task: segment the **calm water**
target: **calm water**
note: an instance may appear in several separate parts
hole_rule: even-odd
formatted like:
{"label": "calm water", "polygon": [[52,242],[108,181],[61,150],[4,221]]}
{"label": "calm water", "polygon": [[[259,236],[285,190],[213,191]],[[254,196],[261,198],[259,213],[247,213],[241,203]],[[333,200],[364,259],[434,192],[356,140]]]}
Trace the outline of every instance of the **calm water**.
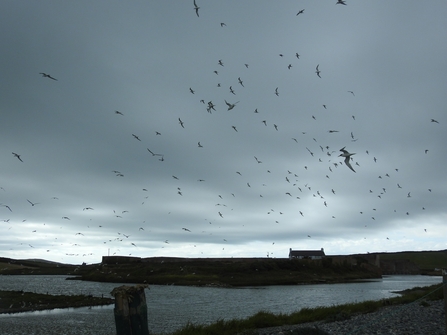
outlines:
{"label": "calm water", "polygon": [[[377,300],[397,295],[391,292],[419,286],[426,286],[442,282],[442,277],[414,276],[384,276],[383,279],[370,282],[343,284],[330,284],[287,286],[250,287],[234,289],[220,288],[206,288],[152,285],[146,292],[150,333],[160,334],[174,331],[189,322],[200,324],[206,324],[222,319],[246,318],[261,310],[277,313],[290,313],[305,307],[327,306],[369,300]],[[115,334],[113,314],[113,305],[101,307],[66,309],[5,315],[0,315],[0,334]],[[108,297],[113,288],[122,285],[114,283],[101,283],[65,280],[66,276],[0,276],[0,290],[21,290],[39,293],[60,294],[90,294]]]}

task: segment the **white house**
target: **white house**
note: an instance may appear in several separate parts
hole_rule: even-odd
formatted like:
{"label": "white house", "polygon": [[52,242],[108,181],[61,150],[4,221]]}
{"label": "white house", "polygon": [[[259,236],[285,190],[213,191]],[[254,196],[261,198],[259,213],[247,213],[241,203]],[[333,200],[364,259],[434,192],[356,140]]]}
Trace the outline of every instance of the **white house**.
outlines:
{"label": "white house", "polygon": [[326,256],[325,255],[324,250],[322,247],[321,250],[292,250],[292,248],[290,248],[289,255],[289,259],[321,259]]}

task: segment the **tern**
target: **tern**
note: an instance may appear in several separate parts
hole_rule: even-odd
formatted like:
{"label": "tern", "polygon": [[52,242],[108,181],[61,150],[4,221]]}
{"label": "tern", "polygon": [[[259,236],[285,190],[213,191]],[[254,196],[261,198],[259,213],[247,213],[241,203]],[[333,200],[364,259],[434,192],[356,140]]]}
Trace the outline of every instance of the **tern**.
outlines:
{"label": "tern", "polygon": [[0,206],[6,207],[11,213],[12,211],[12,210],[8,205],[0,204]]}
{"label": "tern", "polygon": [[57,79],[48,74],[44,73],[38,73],[43,75],[42,76],[53,80],[57,81]]}
{"label": "tern", "polygon": [[319,63],[316,67],[316,72],[315,72],[319,78],[321,78],[320,73],[321,71],[319,69]]}
{"label": "tern", "polygon": [[27,202],[28,202],[32,205],[30,206],[34,206],[40,203],[34,203],[27,199],[26,198]]}
{"label": "tern", "polygon": [[345,147],[339,150],[343,153],[338,156],[345,157],[344,163],[345,161],[345,163],[348,167],[350,169],[354,172],[356,172],[352,167],[350,163],[351,156],[355,154],[356,153],[349,153],[346,149],[345,151]]}
{"label": "tern", "polygon": [[24,161],[21,159],[21,155],[20,155],[16,153],[12,152],[12,154],[22,162]]}
{"label": "tern", "polygon": [[148,148],[147,147],[148,152],[152,154],[152,156],[164,156],[162,154],[158,154],[153,152]]}
{"label": "tern", "polygon": [[226,105],[227,103],[228,109],[228,110],[232,110],[236,105],[239,101],[234,103],[235,104],[229,103],[225,100]]}
{"label": "tern", "polygon": [[194,1],[194,9],[196,13],[196,14],[199,18],[199,12],[197,11],[201,8],[199,7],[198,7],[195,0]]}

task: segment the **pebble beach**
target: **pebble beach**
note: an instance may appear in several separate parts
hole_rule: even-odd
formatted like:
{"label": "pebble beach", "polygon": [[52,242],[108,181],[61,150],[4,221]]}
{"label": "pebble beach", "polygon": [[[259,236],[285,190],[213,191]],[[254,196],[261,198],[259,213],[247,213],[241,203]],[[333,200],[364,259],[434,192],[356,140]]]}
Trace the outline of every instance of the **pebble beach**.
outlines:
{"label": "pebble beach", "polygon": [[438,300],[436,301],[429,301],[423,304],[419,303],[414,303],[396,306],[389,306],[372,313],[356,315],[347,320],[331,322],[323,322],[321,321],[296,325],[291,325],[267,328],[257,330],[257,335],[284,335],[292,333],[295,328],[316,327],[332,335],[446,335],[446,328],[444,300]]}

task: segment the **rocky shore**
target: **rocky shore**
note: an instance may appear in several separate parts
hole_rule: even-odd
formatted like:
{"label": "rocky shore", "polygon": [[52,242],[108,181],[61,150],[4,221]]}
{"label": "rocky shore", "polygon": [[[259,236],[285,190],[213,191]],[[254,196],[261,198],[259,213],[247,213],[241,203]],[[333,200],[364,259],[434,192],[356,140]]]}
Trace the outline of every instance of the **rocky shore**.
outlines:
{"label": "rocky shore", "polygon": [[311,327],[316,327],[332,335],[437,335],[446,335],[444,300],[436,300],[438,301],[419,302],[403,305],[385,307],[376,312],[365,314],[356,315],[347,320],[331,322],[325,322],[321,321],[297,325],[289,325],[278,327],[259,329],[256,332],[257,335],[280,335],[293,334],[293,330],[300,328]]}

